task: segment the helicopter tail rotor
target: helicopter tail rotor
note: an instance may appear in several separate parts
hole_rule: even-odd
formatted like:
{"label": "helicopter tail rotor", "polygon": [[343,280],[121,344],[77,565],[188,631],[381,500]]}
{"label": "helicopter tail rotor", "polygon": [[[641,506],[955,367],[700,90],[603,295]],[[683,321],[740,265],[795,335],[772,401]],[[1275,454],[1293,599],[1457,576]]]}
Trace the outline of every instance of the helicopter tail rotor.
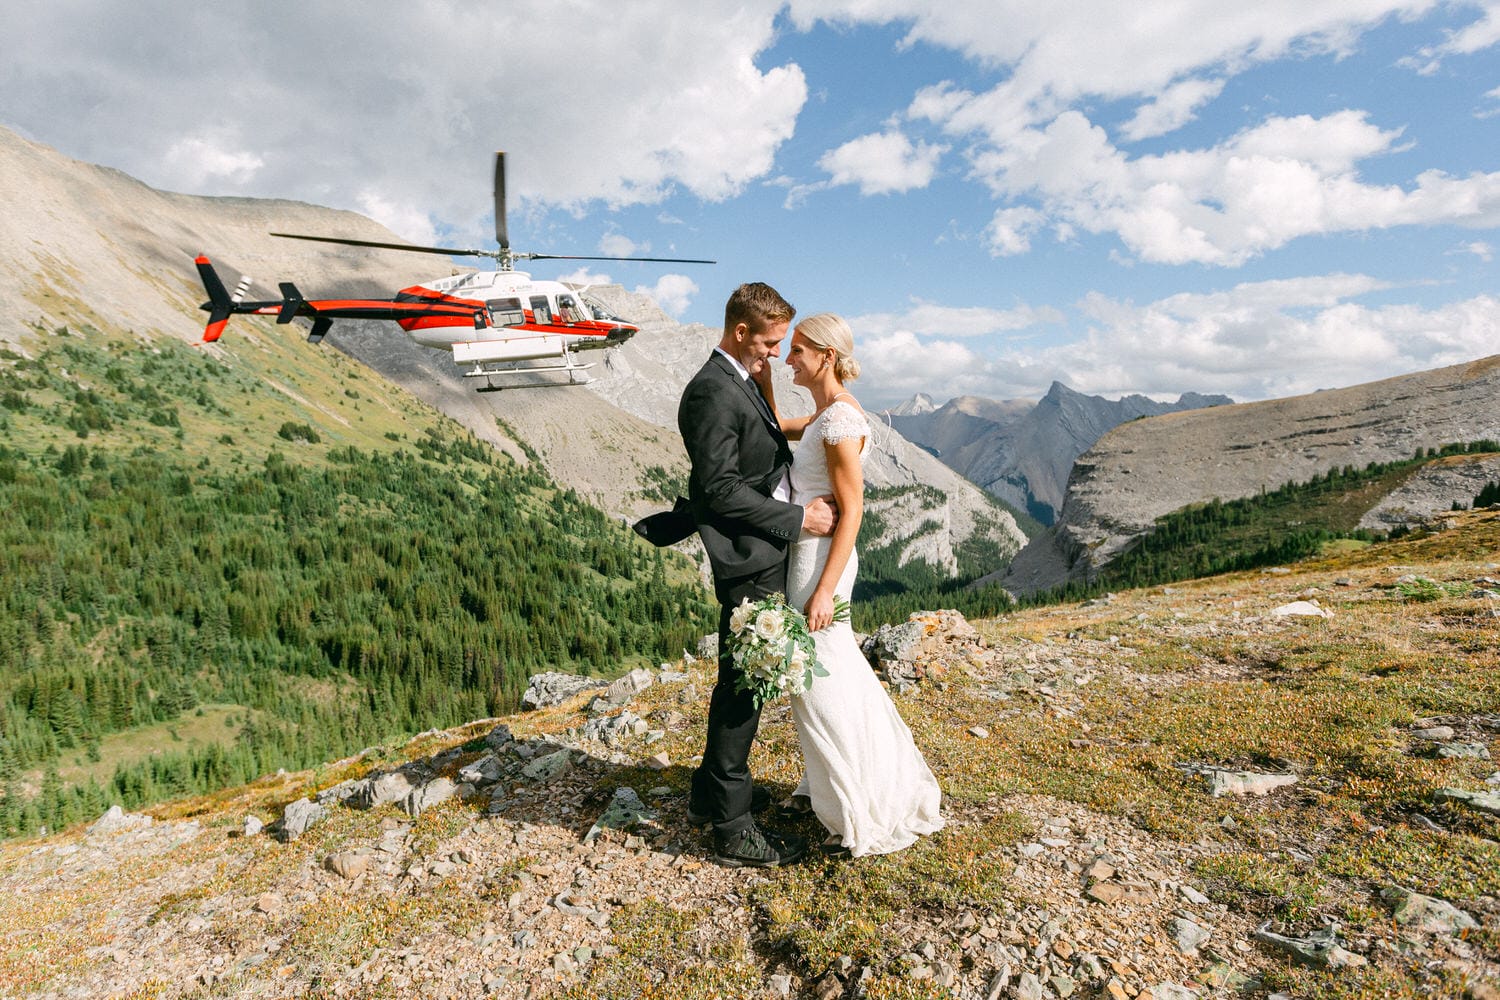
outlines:
{"label": "helicopter tail rotor", "polygon": [[209,259],[204,255],[199,255],[194,261],[210,300],[201,307],[211,315],[204,331],[203,341],[210,342],[218,340],[228,320],[234,311],[231,297],[213,267]]}

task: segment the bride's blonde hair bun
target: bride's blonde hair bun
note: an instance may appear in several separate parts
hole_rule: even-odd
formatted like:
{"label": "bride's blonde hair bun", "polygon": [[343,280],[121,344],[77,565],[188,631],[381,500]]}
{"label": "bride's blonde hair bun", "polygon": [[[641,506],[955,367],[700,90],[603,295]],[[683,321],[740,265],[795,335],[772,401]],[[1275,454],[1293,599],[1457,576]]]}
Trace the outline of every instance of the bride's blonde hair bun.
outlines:
{"label": "bride's blonde hair bun", "polygon": [[848,382],[859,378],[860,364],[853,356],[853,334],[848,324],[842,317],[832,313],[822,313],[808,317],[797,324],[794,331],[803,336],[815,347],[821,350],[833,349],[836,353],[834,373],[841,382]]}

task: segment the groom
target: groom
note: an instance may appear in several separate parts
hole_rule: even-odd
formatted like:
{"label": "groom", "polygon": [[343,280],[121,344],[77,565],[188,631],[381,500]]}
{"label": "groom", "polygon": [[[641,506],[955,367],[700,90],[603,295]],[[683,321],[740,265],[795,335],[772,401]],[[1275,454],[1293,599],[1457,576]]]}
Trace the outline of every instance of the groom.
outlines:
{"label": "groom", "polygon": [[678,410],[678,425],[691,462],[689,505],[713,571],[716,596],[720,603],[718,679],[711,696],[703,761],[693,775],[688,818],[713,822],[715,861],[726,866],[772,867],[797,861],[807,848],[801,836],[762,831],[751,816],[756,797],[747,762],[760,715],[749,692],[736,691],[736,671],[728,649],[730,611],[745,598],[755,601],[773,592],[785,592],[788,548],[802,530],[819,535],[832,534],[837,511],[821,496],[804,507],[789,502],[792,452],[760,387],[770,385],[771,365],[776,358],[796,310],[770,286],[756,281],[736,288],[726,304],[723,333],[717,349],[685,388]]}

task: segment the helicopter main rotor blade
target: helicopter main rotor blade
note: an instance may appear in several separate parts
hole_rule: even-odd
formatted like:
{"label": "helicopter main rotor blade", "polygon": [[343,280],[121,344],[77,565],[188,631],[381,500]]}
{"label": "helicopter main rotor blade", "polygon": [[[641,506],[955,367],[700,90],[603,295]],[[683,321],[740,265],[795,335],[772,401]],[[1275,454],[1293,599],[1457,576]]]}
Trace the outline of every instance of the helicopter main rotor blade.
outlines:
{"label": "helicopter main rotor blade", "polygon": [[494,257],[500,256],[497,252],[485,250],[420,246],[416,245],[307,235],[273,232],[269,234],[277,237],[355,246],[437,254],[452,256],[471,256]]}
{"label": "helicopter main rotor blade", "polygon": [[718,263],[714,260],[651,257],[617,256],[559,255],[555,254],[521,252],[513,255],[518,258],[543,260],[552,259],[577,260],[599,260],[632,261],[713,264]]}
{"label": "helicopter main rotor blade", "polygon": [[508,239],[508,230],[506,218],[505,155],[504,151],[497,151],[494,176],[494,189],[496,240],[502,251],[508,251],[510,246]]}

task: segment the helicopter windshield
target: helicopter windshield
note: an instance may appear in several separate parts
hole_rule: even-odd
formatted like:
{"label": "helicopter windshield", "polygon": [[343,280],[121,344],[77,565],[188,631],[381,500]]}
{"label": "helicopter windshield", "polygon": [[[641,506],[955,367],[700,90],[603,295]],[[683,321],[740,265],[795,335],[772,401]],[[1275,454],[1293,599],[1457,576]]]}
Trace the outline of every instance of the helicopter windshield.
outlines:
{"label": "helicopter windshield", "polygon": [[622,323],[627,322],[622,318],[611,313],[596,299],[584,295],[585,306],[591,310],[594,318],[602,321],[614,323]]}

